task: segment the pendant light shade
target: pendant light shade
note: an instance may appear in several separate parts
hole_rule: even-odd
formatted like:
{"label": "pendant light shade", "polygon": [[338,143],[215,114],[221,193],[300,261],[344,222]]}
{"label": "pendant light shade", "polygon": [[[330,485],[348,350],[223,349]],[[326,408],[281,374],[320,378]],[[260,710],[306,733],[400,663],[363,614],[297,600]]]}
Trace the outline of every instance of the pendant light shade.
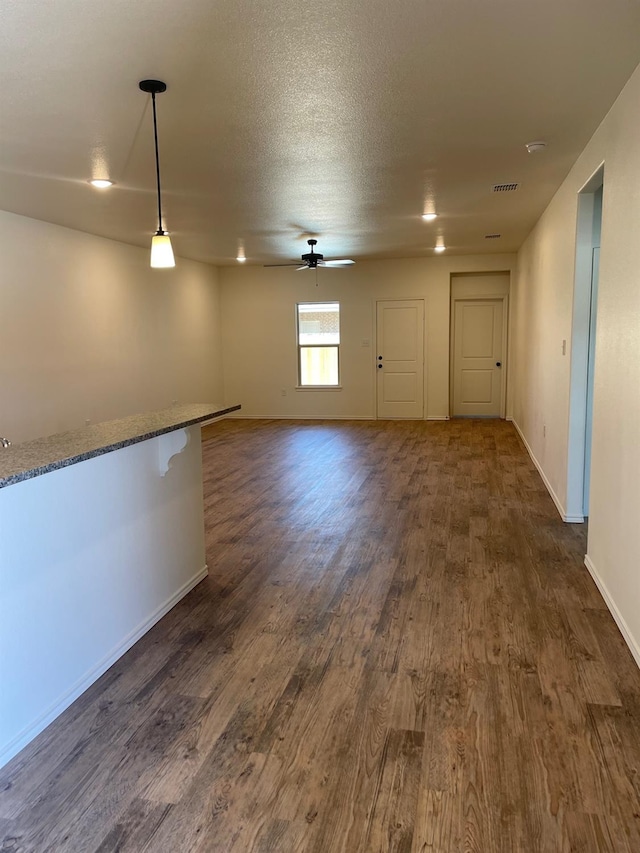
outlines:
{"label": "pendant light shade", "polygon": [[152,268],[169,268],[175,266],[175,260],[169,235],[165,232],[159,231],[152,237],[151,252],[151,259],[150,264]]}
{"label": "pendant light shade", "polygon": [[166,91],[167,86],[164,82],[156,80],[144,80],[139,83],[139,88],[143,91],[151,94],[152,98],[156,170],[158,210],[158,229],[152,239],[150,266],[154,268],[168,268],[176,266],[169,235],[163,228],[161,200],[161,191],[157,123],[155,95]]}

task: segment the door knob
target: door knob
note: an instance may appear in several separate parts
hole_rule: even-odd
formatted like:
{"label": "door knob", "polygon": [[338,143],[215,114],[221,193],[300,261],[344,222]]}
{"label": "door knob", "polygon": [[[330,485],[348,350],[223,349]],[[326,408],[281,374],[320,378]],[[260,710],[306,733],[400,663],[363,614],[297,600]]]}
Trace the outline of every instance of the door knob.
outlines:
{"label": "door knob", "polygon": [[377,365],[378,369],[382,369],[383,365],[380,363]]}
{"label": "door knob", "polygon": [[501,362],[499,361],[496,362],[496,367],[501,367]]}
{"label": "door knob", "polygon": [[382,360],[383,357],[380,355],[378,356],[378,360]]}

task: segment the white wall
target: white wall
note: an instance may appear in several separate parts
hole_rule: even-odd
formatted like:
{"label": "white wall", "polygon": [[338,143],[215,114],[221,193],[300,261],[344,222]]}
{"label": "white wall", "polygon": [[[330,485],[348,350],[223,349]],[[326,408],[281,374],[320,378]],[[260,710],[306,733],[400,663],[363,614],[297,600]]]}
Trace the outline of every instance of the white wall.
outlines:
{"label": "white wall", "polygon": [[[514,417],[561,506],[566,506],[571,336],[578,192],[604,160],[604,189],[597,327],[588,562],[640,663],[640,367],[640,145],[640,70],[636,71],[582,154],[519,253],[513,313],[515,390]],[[562,356],[561,341],[567,339],[567,356]]]}
{"label": "white wall", "polygon": [[0,277],[0,434],[17,442],[82,426],[87,418],[95,422],[166,407],[173,402],[221,402],[222,381],[217,270],[205,264],[178,259],[175,270],[150,270],[149,251],[0,211],[1,258]]}
{"label": "white wall", "polygon": [[[511,271],[515,265],[515,255],[504,255],[448,256],[423,259],[367,261],[345,269],[320,269],[316,285],[315,273],[287,268],[237,267],[220,269],[223,324],[224,378],[226,399],[238,399],[242,404],[242,417],[264,417],[375,418],[375,321],[376,299],[425,299],[426,328],[425,347],[425,397],[427,418],[445,418],[449,412],[450,274],[460,272]],[[298,301],[339,301],[341,312],[341,390],[294,390],[297,383],[297,362],[295,328],[295,306]],[[366,339],[371,343],[368,347],[361,345]]]}
{"label": "white wall", "polygon": [[510,275],[503,273],[485,273],[481,275],[467,274],[452,275],[451,292],[452,299],[472,299],[496,297],[508,297],[510,292]]}

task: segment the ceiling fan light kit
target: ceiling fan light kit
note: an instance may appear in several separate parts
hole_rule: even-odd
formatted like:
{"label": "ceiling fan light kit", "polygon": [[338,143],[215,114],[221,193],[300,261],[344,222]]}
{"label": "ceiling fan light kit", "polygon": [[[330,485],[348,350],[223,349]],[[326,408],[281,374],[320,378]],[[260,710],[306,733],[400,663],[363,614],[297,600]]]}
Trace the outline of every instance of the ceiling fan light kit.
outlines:
{"label": "ceiling fan light kit", "polygon": [[156,109],[156,95],[165,92],[167,87],[164,82],[157,80],[144,80],[139,82],[139,88],[152,96],[155,154],[158,212],[158,229],[152,239],[150,266],[154,268],[169,268],[176,266],[169,234],[163,229],[162,222],[161,190]]}

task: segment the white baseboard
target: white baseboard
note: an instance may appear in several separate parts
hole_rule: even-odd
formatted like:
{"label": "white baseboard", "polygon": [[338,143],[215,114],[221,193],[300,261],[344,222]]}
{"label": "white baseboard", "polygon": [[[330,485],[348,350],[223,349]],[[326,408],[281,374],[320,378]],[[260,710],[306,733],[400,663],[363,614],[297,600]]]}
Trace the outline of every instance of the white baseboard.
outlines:
{"label": "white baseboard", "polygon": [[636,662],[640,668],[640,644],[633,635],[610,593],[606,585],[600,576],[590,557],[586,555],[583,562],[589,571],[601,594]]}
{"label": "white baseboard", "polygon": [[299,421],[326,421],[330,420],[339,421],[345,421],[360,420],[365,421],[376,420],[375,415],[371,416],[344,416],[288,415],[279,414],[277,415],[251,415],[238,413],[234,413],[229,416],[229,419],[258,420],[276,420]]}
{"label": "white baseboard", "polygon": [[[298,415],[250,415],[234,412],[222,417],[229,419],[266,420],[283,420],[298,421],[311,420],[315,421],[320,420],[351,421],[373,421],[378,420],[377,415],[365,416],[320,416]],[[440,416],[426,416],[423,420],[434,421],[446,421],[451,420],[447,414]],[[413,420],[411,419],[399,419],[402,420]],[[220,420],[223,418],[219,418],[215,420]]]}
{"label": "white baseboard", "polygon": [[584,523],[584,515],[567,515],[566,511],[560,500],[551,485],[542,467],[535,456],[523,432],[516,421],[512,417],[511,421],[516,429],[528,453],[540,475],[563,521],[569,523]]}
{"label": "white baseboard", "polygon": [[0,769],[39,734],[83,693],[185,596],[208,575],[208,567],[205,565],[146,619],[139,625],[100,661],[86,673],[62,696],[39,717],[0,750]]}

